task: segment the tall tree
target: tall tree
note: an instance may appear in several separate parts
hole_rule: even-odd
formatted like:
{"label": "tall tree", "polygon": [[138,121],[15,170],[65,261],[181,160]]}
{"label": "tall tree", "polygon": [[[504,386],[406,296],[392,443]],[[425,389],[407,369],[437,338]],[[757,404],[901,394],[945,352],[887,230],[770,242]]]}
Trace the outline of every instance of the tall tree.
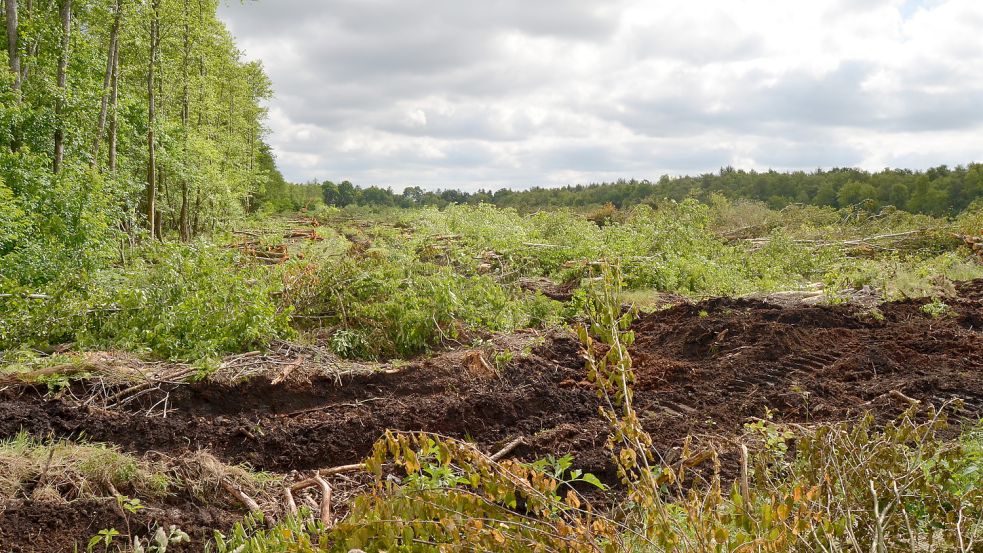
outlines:
{"label": "tall tree", "polygon": [[113,22],[110,32],[106,66],[103,83],[103,91],[101,97],[100,110],[97,125],[96,134],[93,141],[93,149],[92,166],[97,167],[99,163],[99,154],[107,120],[107,116],[114,87],[114,76],[118,51],[119,33],[122,15],[122,9],[121,0],[116,0],[114,9]]}
{"label": "tall tree", "polygon": [[21,88],[21,63],[19,50],[18,7],[17,0],[4,0],[6,25],[7,43],[9,66],[14,78],[13,88],[15,92],[19,92]]}
{"label": "tall tree", "polygon": [[[184,137],[184,154],[186,158],[188,153],[190,106],[190,59],[191,55],[190,0],[184,0],[183,9],[183,43],[182,67],[183,79],[183,86],[181,110],[181,120]],[[191,237],[189,221],[189,178],[186,170],[181,182],[181,203],[179,215],[179,228],[180,236],[183,241],[188,241]]]}
{"label": "tall tree", "polygon": [[65,98],[67,91],[67,69],[70,53],[72,13],[72,0],[62,0],[60,12],[61,30],[62,30],[57,73],[57,84],[58,94],[55,107],[56,126],[54,136],[54,146],[53,173],[58,174],[61,170],[64,157],[64,124],[63,117]]}
{"label": "tall tree", "polygon": [[120,55],[118,42],[117,47],[113,55],[112,61],[113,67],[110,88],[110,109],[108,166],[110,173],[115,175],[117,168],[117,144],[118,122],[118,99],[119,77],[119,61]]}
{"label": "tall tree", "polygon": [[157,188],[157,167],[155,134],[156,116],[155,76],[156,64],[159,48],[160,0],[151,0],[149,58],[147,72],[148,127],[147,134],[148,156],[146,197],[147,207],[146,214],[151,239],[157,236],[157,208],[156,204]]}

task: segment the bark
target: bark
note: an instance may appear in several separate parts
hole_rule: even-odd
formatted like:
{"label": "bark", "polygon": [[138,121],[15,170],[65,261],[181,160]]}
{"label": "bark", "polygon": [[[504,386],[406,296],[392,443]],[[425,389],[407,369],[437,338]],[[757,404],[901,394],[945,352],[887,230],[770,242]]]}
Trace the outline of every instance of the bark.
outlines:
{"label": "bark", "polygon": [[13,87],[16,92],[19,92],[21,88],[21,67],[18,40],[18,32],[17,0],[4,0],[6,21],[7,43],[7,47],[10,71],[14,74],[14,82]]}
{"label": "bark", "polygon": [[60,14],[61,14],[62,34],[57,73],[58,96],[55,107],[56,127],[54,135],[54,156],[52,170],[56,175],[61,171],[64,155],[64,126],[63,115],[65,98],[67,86],[67,65],[68,65],[71,34],[72,6],[72,0],[62,0]]}
{"label": "bark", "polygon": [[146,192],[148,228],[152,239],[158,236],[156,201],[157,189],[155,127],[156,118],[155,107],[155,70],[158,51],[159,11],[160,0],[153,0],[150,28],[150,54],[147,75],[148,109],[148,134],[147,138],[148,148],[147,188]]}
{"label": "bark", "polygon": [[[184,132],[184,151],[186,160],[188,156],[188,141],[190,109],[189,92],[189,71],[191,47],[190,34],[190,12],[189,8],[190,0],[184,0],[184,22],[183,85],[182,111],[181,113]],[[179,219],[180,236],[182,241],[190,241],[189,211],[189,188],[188,175],[184,173],[181,184],[181,205]]]}
{"label": "bark", "polygon": [[99,163],[99,156],[102,140],[105,130],[112,91],[113,80],[118,47],[118,37],[122,11],[121,0],[116,0],[114,18],[110,33],[106,69],[103,86],[103,93],[101,99],[100,111],[97,126],[97,130],[93,145],[92,167],[97,167]]}
{"label": "bark", "polygon": [[113,57],[113,70],[112,74],[110,99],[111,109],[109,128],[109,157],[108,162],[110,173],[115,174],[117,166],[117,141],[118,119],[118,97],[119,63],[119,50],[118,46]]}

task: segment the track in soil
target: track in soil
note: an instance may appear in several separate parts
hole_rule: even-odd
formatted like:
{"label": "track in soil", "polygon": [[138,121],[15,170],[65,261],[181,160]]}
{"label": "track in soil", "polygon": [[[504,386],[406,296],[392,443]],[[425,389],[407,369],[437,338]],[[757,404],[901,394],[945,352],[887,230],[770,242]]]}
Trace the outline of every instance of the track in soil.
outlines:
{"label": "track in soil", "polygon": [[[0,439],[24,430],[38,436],[78,437],[115,444],[132,453],[159,451],[174,454],[205,448],[227,463],[247,463],[259,469],[279,472],[300,471],[360,461],[385,429],[430,431],[473,440],[488,452],[522,434],[529,442],[515,451],[522,458],[572,453],[576,464],[612,482],[615,476],[603,447],[607,434],[593,389],[584,379],[584,365],[576,339],[567,332],[554,332],[528,355],[518,354],[500,370],[475,369],[465,351],[450,352],[409,366],[395,374],[359,375],[340,384],[329,379],[274,385],[262,377],[234,386],[199,384],[173,389],[169,416],[149,418],[138,412],[83,409],[67,398],[48,398],[33,390],[0,392]],[[738,435],[745,423],[773,409],[777,420],[797,422],[842,420],[870,409],[883,418],[894,417],[906,407],[889,394],[892,390],[935,405],[954,399],[964,400],[964,417],[977,422],[983,414],[983,280],[961,285],[959,298],[947,301],[956,314],[936,320],[920,310],[924,300],[882,304],[879,317],[852,305],[781,307],[757,300],[717,299],[644,315],[633,325],[637,336],[632,352],[637,377],[635,406],[660,451],[678,447],[688,434]],[[50,508],[27,504],[0,516],[0,550],[51,551],[25,539],[32,534],[28,524]],[[10,533],[12,525],[25,531]]]}

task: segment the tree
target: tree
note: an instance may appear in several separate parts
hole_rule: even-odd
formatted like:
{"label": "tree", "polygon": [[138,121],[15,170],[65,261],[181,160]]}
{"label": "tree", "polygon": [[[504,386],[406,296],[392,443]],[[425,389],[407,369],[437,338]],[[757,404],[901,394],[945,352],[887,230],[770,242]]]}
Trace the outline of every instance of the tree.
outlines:
{"label": "tree", "polygon": [[339,195],[338,186],[330,180],[322,182],[321,186],[322,190],[322,197],[325,204],[331,206],[337,205]]}
{"label": "tree", "polygon": [[60,17],[62,27],[57,76],[57,84],[58,94],[55,107],[56,126],[54,136],[54,151],[52,171],[57,174],[61,171],[64,155],[64,126],[63,115],[67,83],[67,67],[70,53],[72,13],[72,0],[61,0]]}
{"label": "tree", "polygon": [[115,0],[114,16],[109,38],[109,45],[107,49],[106,63],[97,128],[93,142],[92,167],[99,167],[99,154],[107,120],[107,115],[111,101],[115,111],[116,82],[115,75],[117,66],[119,34],[122,17],[122,10],[121,0]]}
{"label": "tree", "polygon": [[358,199],[358,191],[351,182],[344,180],[338,186],[338,196],[335,205],[339,207],[344,207],[356,203]]}
{"label": "tree", "polygon": [[13,90],[19,93],[21,88],[22,81],[20,56],[19,49],[18,7],[17,0],[4,0],[6,25],[7,47],[9,67],[14,79],[13,84]]}
{"label": "tree", "polygon": [[872,185],[853,180],[846,183],[840,190],[837,197],[840,206],[849,206],[859,204],[867,200],[876,200],[877,196],[877,191]]}

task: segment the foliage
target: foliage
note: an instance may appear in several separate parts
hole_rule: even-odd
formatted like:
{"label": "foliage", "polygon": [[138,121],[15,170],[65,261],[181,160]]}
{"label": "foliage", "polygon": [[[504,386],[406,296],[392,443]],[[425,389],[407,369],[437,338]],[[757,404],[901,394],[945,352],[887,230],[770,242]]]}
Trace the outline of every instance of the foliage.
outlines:
{"label": "foliage", "polygon": [[732,199],[756,200],[776,209],[797,204],[845,208],[856,206],[875,211],[885,206],[934,215],[955,215],[983,196],[983,164],[971,163],[953,168],[944,165],[923,171],[888,169],[875,173],[853,168],[838,168],[809,172],[746,171],[727,167],[714,174],[678,177],[663,176],[656,181],[620,180],[610,183],[581,184],[554,188],[535,187],[521,192],[505,188],[496,191],[482,190],[473,193],[454,190],[424,191],[418,187],[408,187],[399,195],[388,189],[351,187],[350,200],[339,201],[336,195],[326,192],[337,188],[332,182],[324,182],[326,204],[343,207],[348,204],[411,207],[490,203],[500,207],[509,207],[527,211],[561,208],[596,208],[593,218],[603,220],[611,216],[614,210],[669,199],[680,201],[688,197],[708,202],[718,195]]}
{"label": "foliage", "polygon": [[[270,96],[270,84],[259,64],[245,61],[217,14],[218,0],[133,2],[113,0],[63,2],[71,7],[67,37],[63,32],[62,10],[47,3],[16,2],[18,20],[12,52],[3,51],[0,75],[0,290],[37,287],[99,269],[112,259],[123,233],[129,241],[140,239],[147,222],[149,144],[156,146],[154,203],[161,233],[171,231],[185,239],[214,228],[258,207],[251,197],[281,181],[268,148],[263,144],[265,109],[261,103]],[[15,75],[8,63],[11,54],[19,57],[20,72]],[[156,97],[153,122],[149,113],[151,91]],[[63,158],[56,152],[55,143],[63,145]],[[6,14],[0,14],[0,26],[6,27]],[[64,60],[64,85],[58,82]]]}
{"label": "foliage", "polygon": [[416,354],[444,341],[464,339],[469,332],[512,331],[521,328],[557,323],[558,304],[541,296],[521,293],[486,276],[461,274],[448,267],[406,257],[395,252],[378,254],[367,258],[347,258],[326,263],[317,274],[313,294],[303,299],[304,309],[324,313],[324,322],[336,326],[330,342],[339,354],[354,356],[407,356]]}
{"label": "foliage", "polygon": [[266,269],[237,266],[235,253],[201,242],[191,244],[149,245],[123,270],[105,270],[79,282],[59,282],[51,287],[52,294],[47,300],[18,297],[0,298],[0,304],[7,314],[0,323],[0,348],[29,345],[42,346],[74,340],[82,347],[111,347],[151,352],[160,357],[194,361],[207,357],[261,345],[277,336],[290,336],[289,311],[278,307],[272,296],[279,286]]}

